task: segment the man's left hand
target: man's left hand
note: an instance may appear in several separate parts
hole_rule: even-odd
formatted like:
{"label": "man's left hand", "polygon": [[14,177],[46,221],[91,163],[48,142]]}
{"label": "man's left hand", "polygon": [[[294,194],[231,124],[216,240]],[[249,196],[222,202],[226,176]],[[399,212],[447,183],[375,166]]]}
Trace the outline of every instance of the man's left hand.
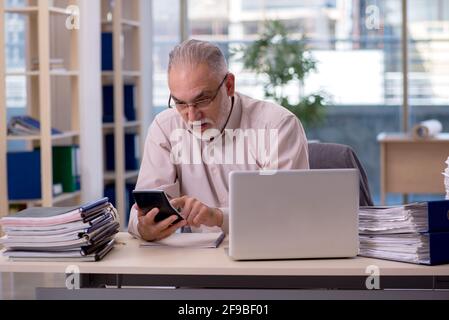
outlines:
{"label": "man's left hand", "polygon": [[187,221],[188,225],[196,227],[200,227],[200,225],[205,225],[210,227],[217,226],[221,227],[223,223],[223,214],[220,210],[216,208],[212,208],[207,206],[198,200],[191,197],[183,196],[183,197],[172,199],[170,202],[174,208],[182,208],[181,214]]}

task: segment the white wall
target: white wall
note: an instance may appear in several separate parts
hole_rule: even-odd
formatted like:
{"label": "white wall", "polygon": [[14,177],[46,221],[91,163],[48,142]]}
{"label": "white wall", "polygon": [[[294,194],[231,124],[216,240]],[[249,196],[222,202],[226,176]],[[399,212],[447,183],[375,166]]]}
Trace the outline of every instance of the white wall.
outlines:
{"label": "white wall", "polygon": [[101,65],[101,26],[100,1],[84,0],[80,0],[80,28],[79,32],[80,84],[80,117],[81,121],[80,134],[80,143],[82,147],[81,154],[81,177],[82,201],[86,202],[103,196],[103,153],[102,130],[102,106]]}
{"label": "white wall", "polygon": [[141,27],[141,54],[142,64],[141,62],[142,70],[142,108],[143,112],[142,116],[143,120],[143,140],[146,136],[147,130],[152,121],[153,109],[153,62],[152,64],[153,58],[152,45],[153,39],[152,16],[152,1],[141,0],[141,6],[142,10],[141,15],[142,22]]}

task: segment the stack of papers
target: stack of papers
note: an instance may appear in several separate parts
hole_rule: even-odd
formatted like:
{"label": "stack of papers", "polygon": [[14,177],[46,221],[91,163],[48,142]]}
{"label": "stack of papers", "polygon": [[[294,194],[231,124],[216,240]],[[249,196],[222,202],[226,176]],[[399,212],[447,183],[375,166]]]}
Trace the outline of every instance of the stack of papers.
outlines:
{"label": "stack of papers", "polygon": [[[40,122],[36,119],[29,116],[24,115],[22,116],[16,116],[12,117],[8,123],[8,134],[11,135],[21,136],[26,135],[40,135]],[[56,129],[52,128],[52,135],[63,133]]]}
{"label": "stack of papers", "polygon": [[392,260],[422,264],[430,264],[429,240],[429,236],[425,234],[413,233],[407,233],[403,234],[368,235],[359,234],[360,246],[360,255],[374,258]]}
{"label": "stack of papers", "polygon": [[427,207],[427,203],[414,203],[409,205],[399,206],[387,206],[361,207],[359,211],[359,233],[364,234],[388,234],[407,233],[424,232],[428,230]]}
{"label": "stack of papers", "polygon": [[449,200],[449,156],[445,163],[447,164],[447,167],[443,173],[444,178],[444,182],[446,193],[446,199]]}
{"label": "stack of papers", "polygon": [[14,261],[97,261],[102,259],[113,247],[115,235],[118,231],[119,225],[115,208],[108,202],[108,198],[104,198],[81,206],[70,207],[36,208],[30,208],[4,218],[0,219],[0,223],[6,235],[0,239],[0,243],[7,249],[2,254]]}
{"label": "stack of papers", "polygon": [[[51,58],[49,62],[50,62],[50,69],[54,71],[55,70],[66,70],[64,64],[64,59],[60,58]],[[32,59],[32,70],[39,70],[39,59],[35,58],[36,59]]]}
{"label": "stack of papers", "polygon": [[223,240],[225,238],[225,234],[222,232],[216,232],[212,233],[175,233],[168,237],[164,239],[159,241],[147,242],[143,242],[139,245],[142,247],[167,246],[172,247],[179,247],[202,248],[217,248]]}
{"label": "stack of papers", "polygon": [[428,211],[428,202],[421,202],[401,206],[381,207],[361,207],[359,213],[359,227],[360,255],[368,257],[400,261],[421,264],[431,264],[431,259],[429,245],[430,241]]}

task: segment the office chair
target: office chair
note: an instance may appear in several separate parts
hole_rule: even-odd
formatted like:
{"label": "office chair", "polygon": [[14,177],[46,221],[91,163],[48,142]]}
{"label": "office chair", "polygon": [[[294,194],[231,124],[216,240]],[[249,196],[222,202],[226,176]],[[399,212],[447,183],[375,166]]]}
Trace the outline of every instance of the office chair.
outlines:
{"label": "office chair", "polygon": [[368,180],[364,169],[353,149],[346,145],[330,143],[308,143],[309,157],[309,161],[310,169],[332,169],[355,168],[359,171],[360,184],[359,205],[362,206],[373,206],[373,203],[369,188]]}

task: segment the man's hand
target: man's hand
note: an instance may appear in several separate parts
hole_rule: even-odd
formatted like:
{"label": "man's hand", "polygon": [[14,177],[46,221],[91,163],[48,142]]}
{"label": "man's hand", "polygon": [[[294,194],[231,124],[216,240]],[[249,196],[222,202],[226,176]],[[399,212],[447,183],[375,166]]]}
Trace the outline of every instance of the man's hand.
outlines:
{"label": "man's hand", "polygon": [[179,228],[185,225],[187,221],[183,220],[174,225],[171,224],[179,217],[174,215],[167,218],[157,223],[153,220],[159,211],[159,208],[154,208],[145,215],[135,203],[134,207],[138,213],[138,223],[137,228],[140,235],[144,240],[149,241],[156,241],[161,240],[169,236],[175,232]]}
{"label": "man's hand", "polygon": [[219,209],[215,208],[211,208],[207,206],[198,200],[194,198],[183,196],[184,197],[172,199],[170,202],[174,208],[182,208],[181,214],[187,221],[188,225],[198,227],[201,225],[211,226],[217,226],[221,227],[223,223],[223,213]]}

